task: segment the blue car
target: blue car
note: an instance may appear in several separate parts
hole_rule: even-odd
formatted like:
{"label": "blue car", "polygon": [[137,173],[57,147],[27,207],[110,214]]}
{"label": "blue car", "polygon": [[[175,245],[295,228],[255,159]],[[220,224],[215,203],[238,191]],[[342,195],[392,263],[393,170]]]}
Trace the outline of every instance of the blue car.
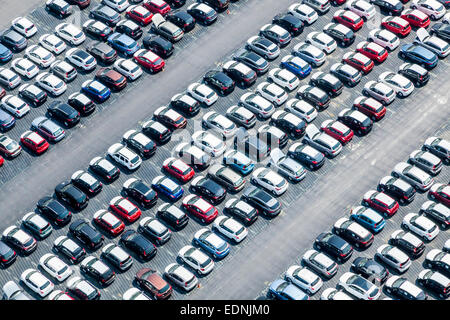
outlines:
{"label": "blue car", "polygon": [[402,46],[399,54],[401,58],[417,63],[428,69],[434,68],[438,62],[438,57],[432,52],[424,47],[420,45],[414,44],[406,44]]}
{"label": "blue car", "polygon": [[269,298],[273,298],[281,300],[309,300],[309,296],[296,286],[290,282],[280,279],[276,279],[278,280],[273,281],[268,290],[268,294]]}
{"label": "blue car", "polygon": [[138,43],[128,35],[116,32],[109,36],[107,40],[110,45],[115,49],[120,52],[129,57],[133,55],[136,51],[140,49],[140,47]]}
{"label": "blue car", "polygon": [[384,228],[386,220],[378,213],[372,209],[362,206],[358,206],[353,209],[351,214],[350,219],[356,222],[366,228],[376,233],[380,232]]}
{"label": "blue car", "polygon": [[152,183],[152,187],[158,194],[162,194],[168,198],[172,201],[176,201],[180,199],[183,195],[184,193],[184,189],[179,185],[167,177],[166,177],[162,175],[153,179]]}
{"label": "blue car", "polygon": [[210,230],[207,228],[202,228],[194,234],[193,243],[199,246],[207,252],[217,259],[221,259],[228,255],[230,250],[229,244]]}
{"label": "blue car", "polygon": [[82,90],[80,90],[92,99],[99,103],[106,101],[109,97],[110,97],[111,93],[110,89],[108,88],[100,82],[96,80],[86,80],[82,85]]}
{"label": "blue car", "polygon": [[223,164],[230,166],[232,169],[241,173],[244,175],[246,175],[253,171],[253,170],[255,166],[254,162],[248,157],[244,154],[239,151],[235,150],[232,150],[225,153],[223,159]]}
{"label": "blue car", "polygon": [[0,130],[1,132],[5,132],[15,126],[15,118],[5,111],[4,110],[0,110]]}
{"label": "blue car", "polygon": [[5,63],[11,60],[13,56],[12,51],[2,44],[0,44],[0,62]]}
{"label": "blue car", "polygon": [[305,61],[299,57],[294,56],[290,55],[286,55],[282,60],[280,66],[300,77],[303,78],[307,77],[311,72],[312,71],[312,67]]}

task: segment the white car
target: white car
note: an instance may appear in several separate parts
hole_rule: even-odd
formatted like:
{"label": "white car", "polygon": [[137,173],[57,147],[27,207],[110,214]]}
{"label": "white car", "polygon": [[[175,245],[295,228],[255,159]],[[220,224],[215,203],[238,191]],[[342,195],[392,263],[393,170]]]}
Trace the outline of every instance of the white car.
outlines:
{"label": "white car", "polygon": [[367,1],[363,0],[350,0],[346,2],[345,7],[347,9],[366,19],[367,20],[371,19],[375,16],[376,12],[375,8],[372,4]]}
{"label": "white car", "polygon": [[[122,12],[126,10],[130,5],[130,3],[126,0],[103,0],[102,2],[108,6],[119,12]],[[132,0],[132,2],[136,2],[138,1],[134,1]]]}
{"label": "white car", "polygon": [[378,79],[380,82],[384,83],[394,89],[399,97],[404,97],[408,96],[413,92],[414,88],[414,86],[412,82],[408,79],[402,75],[390,71],[386,71],[381,74]]}
{"label": "white car", "polygon": [[45,297],[53,291],[54,285],[50,280],[45,277],[42,273],[35,269],[29,268],[22,273],[20,278],[25,285],[40,296]]}
{"label": "white car", "polygon": [[402,226],[405,230],[409,230],[416,234],[426,241],[432,241],[439,233],[439,229],[437,225],[429,219],[421,215],[413,213],[409,213],[404,217],[402,222]]}
{"label": "white car", "polygon": [[396,178],[400,178],[404,180],[413,186],[413,187],[422,191],[426,191],[431,188],[435,180],[428,174],[421,169],[408,163],[404,162],[399,162],[394,168],[392,172],[392,176]]}
{"label": "white car", "polygon": [[38,65],[43,68],[46,68],[50,66],[55,60],[55,56],[50,52],[46,49],[38,45],[31,45],[26,49],[25,53],[25,57],[29,59]]}
{"label": "white car", "polygon": [[366,83],[362,91],[363,94],[367,95],[372,97],[383,104],[384,105],[388,105],[394,101],[395,100],[396,94],[394,90],[389,86],[381,82],[376,82],[378,81],[371,80]]}
{"label": "white car", "polygon": [[204,84],[201,84],[196,82],[189,85],[189,86],[187,90],[188,94],[189,94],[198,101],[210,106],[215,103],[218,99],[218,96],[211,88]]}
{"label": "white car", "polygon": [[28,19],[24,17],[16,17],[12,22],[12,28],[19,33],[28,38],[32,37],[37,31],[37,29],[33,22],[32,22]]}
{"label": "white car", "polygon": [[407,271],[411,265],[411,261],[409,257],[402,251],[396,247],[388,244],[382,244],[377,250],[375,257],[397,270],[399,273],[403,273]]}
{"label": "white car", "polygon": [[210,111],[205,114],[202,119],[202,123],[204,126],[213,130],[224,136],[226,139],[233,137],[236,133],[238,129],[235,123],[226,117],[214,111]]}
{"label": "white car", "polygon": [[318,114],[317,109],[307,102],[305,101],[294,98],[287,101],[285,106],[285,110],[292,113],[297,116],[309,123],[313,121],[317,116]]}
{"label": "white car", "polygon": [[340,277],[339,282],[339,286],[352,295],[362,300],[376,300],[381,296],[381,291],[379,287],[374,284],[361,276],[352,272],[346,272]]}
{"label": "white car", "polygon": [[278,85],[274,83],[264,82],[263,82],[259,84],[257,88],[257,92],[264,98],[278,106],[282,105],[283,103],[287,101],[288,97],[287,93]]}
{"label": "white car", "polygon": [[62,283],[64,281],[72,274],[73,270],[68,265],[55,255],[51,253],[47,253],[40,258],[39,263],[40,267],[46,271],[50,275],[55,279]]}
{"label": "white car", "polygon": [[57,26],[56,25],[55,31],[56,35],[70,43],[70,44],[75,46],[79,45],[85,41],[86,37],[83,31],[82,32],[79,28],[72,24],[64,23],[62,23]]}
{"label": "white car", "polygon": [[410,8],[415,9],[417,9],[428,15],[432,20],[437,20],[444,16],[446,12],[446,10],[443,4],[438,1],[434,0],[413,0],[412,4],[411,2]]}
{"label": "white car", "polygon": [[62,301],[69,300],[74,300],[73,298],[63,291],[61,290],[53,290],[49,295],[47,299],[49,300]]}
{"label": "white car", "polygon": [[268,79],[272,81],[276,84],[285,89],[290,91],[295,90],[298,86],[300,82],[296,75],[291,72],[285,69],[275,68],[269,72]]}
{"label": "white car", "polygon": [[12,61],[11,66],[14,70],[16,72],[22,76],[31,79],[36,76],[39,72],[39,68],[32,62],[28,59],[24,58],[17,58]]}
{"label": "white car", "polygon": [[446,41],[436,36],[431,36],[425,28],[419,28],[416,32],[416,37],[414,42],[428,49],[436,54],[439,58],[443,58],[447,57],[450,53],[450,44]]}
{"label": "white car", "polygon": [[150,300],[143,292],[138,289],[134,287],[129,289],[122,295],[122,300]]}
{"label": "white car", "polygon": [[334,288],[328,288],[324,290],[321,295],[321,300],[354,300],[351,296],[342,291],[338,290]]}
{"label": "white car", "polygon": [[16,117],[20,118],[26,115],[30,110],[30,106],[26,103],[20,98],[14,95],[8,95],[4,97],[3,97],[1,101],[1,107],[5,110],[9,112]]}
{"label": "white car", "polygon": [[119,58],[114,64],[113,68],[127,78],[127,80],[131,80],[133,81],[139,78],[143,73],[142,68],[130,59]]}
{"label": "white car", "polygon": [[73,48],[67,51],[65,56],[68,61],[76,67],[83,69],[85,71],[89,71],[95,68],[97,64],[97,62],[95,58],[87,52],[84,50],[76,48]]}
{"label": "white car", "polygon": [[302,165],[292,158],[287,156],[278,148],[274,148],[270,154],[270,161],[269,163],[270,167],[274,167],[278,173],[282,175],[287,178],[290,182],[296,183],[304,179],[306,175],[306,171]]}
{"label": "white car", "polygon": [[164,276],[181,288],[186,292],[190,291],[196,287],[198,283],[198,279],[194,274],[184,267],[176,263],[170,263],[165,269]]}
{"label": "white car", "polygon": [[449,24],[450,24],[450,12],[448,13],[446,13],[443,18],[442,21],[442,23]]}
{"label": "white car", "polygon": [[315,32],[310,32],[307,36],[305,41],[310,44],[315,46],[315,47],[319,48],[328,54],[332,53],[337,47],[337,43],[333,38],[322,32],[313,31]]}
{"label": "white car", "polygon": [[50,93],[54,96],[58,96],[62,94],[67,90],[67,86],[65,82],[58,77],[48,72],[43,72],[36,77],[36,85],[37,85],[43,89]]}
{"label": "white car", "polygon": [[296,4],[291,5],[288,10],[291,14],[301,20],[306,24],[310,25],[315,22],[318,18],[318,15],[316,11],[308,5],[299,3],[294,3]]}
{"label": "white car", "polygon": [[212,259],[199,249],[192,246],[188,245],[182,248],[178,253],[178,258],[183,262],[196,271],[199,275],[205,275],[211,272],[214,267],[214,263]]}
{"label": "white car", "polygon": [[253,172],[251,180],[254,184],[256,184],[262,187],[270,192],[275,195],[278,196],[282,195],[288,188],[288,184],[286,180],[281,176],[277,173],[270,169],[266,168],[258,168]]}
{"label": "white car", "polygon": [[61,54],[67,47],[64,41],[62,40],[57,36],[53,34],[43,34],[39,39],[39,44],[51,52],[57,55]]}
{"label": "white car", "polygon": [[218,231],[219,233],[232,240],[236,243],[240,243],[242,241],[247,237],[248,233],[248,229],[239,222],[232,218],[222,215],[215,219],[212,229]]}
{"label": "white car", "polygon": [[139,155],[122,144],[116,143],[109,148],[107,152],[110,157],[120,164],[131,170],[135,170],[138,169],[142,162],[142,160]]}
{"label": "white car", "polygon": [[21,82],[21,78],[13,71],[11,69],[0,67],[0,82],[4,85],[9,89],[13,89],[18,86]]}
{"label": "white car", "polygon": [[192,136],[193,143],[198,147],[204,151],[209,153],[212,157],[217,157],[223,154],[226,150],[226,146],[224,142],[213,134],[209,132],[200,130],[202,131],[196,131]]}
{"label": "white car", "polygon": [[398,37],[393,33],[387,30],[383,29],[375,29],[369,32],[368,41],[372,41],[388,50],[392,51],[394,50],[399,46],[400,42]]}
{"label": "white car", "polygon": [[304,291],[309,295],[312,295],[319,291],[323,284],[322,279],[317,275],[306,267],[302,267],[298,265],[293,265],[288,268],[285,274],[285,279],[290,282],[294,284],[298,287]]}

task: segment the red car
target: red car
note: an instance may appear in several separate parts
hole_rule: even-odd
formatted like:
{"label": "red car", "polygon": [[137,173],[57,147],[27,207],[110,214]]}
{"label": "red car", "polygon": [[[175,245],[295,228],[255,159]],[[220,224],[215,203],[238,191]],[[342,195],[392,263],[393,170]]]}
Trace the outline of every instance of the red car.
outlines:
{"label": "red car", "polygon": [[363,54],[369,58],[379,63],[385,61],[388,56],[388,53],[386,49],[375,43],[374,42],[362,41],[357,46],[356,52],[357,51]]}
{"label": "red car", "polygon": [[2,156],[0,156],[0,167],[4,164],[4,160]]}
{"label": "red car", "polygon": [[343,144],[345,144],[352,140],[354,133],[351,129],[342,123],[338,121],[334,120],[327,120],[323,122],[320,129]]}
{"label": "red car", "polygon": [[331,0],[331,2],[337,5],[340,5],[345,3],[347,1],[345,0]]}
{"label": "red car", "polygon": [[148,292],[158,300],[161,300],[169,298],[173,291],[172,286],[165,281],[155,270],[148,268],[143,268],[138,271],[135,277],[137,282],[144,290]]}
{"label": "red car", "polygon": [[120,196],[116,196],[118,197],[113,198],[110,203],[110,208],[116,213],[126,220],[131,223],[137,220],[141,215],[141,210],[135,205],[127,199]]}
{"label": "red car", "polygon": [[153,16],[153,14],[143,6],[141,5],[131,5],[127,10],[125,15],[132,20],[136,21],[138,23],[142,26],[146,26],[151,23]]}
{"label": "red car", "polygon": [[0,99],[2,99],[6,94],[6,92],[4,88],[0,88]]}
{"label": "red car", "polygon": [[123,232],[124,228],[125,228],[125,224],[112,213],[106,210],[103,209],[98,211],[94,214],[94,222],[97,224],[106,231],[113,236],[116,236]]}
{"label": "red car", "polygon": [[183,206],[188,212],[197,217],[204,223],[210,223],[216,218],[218,214],[218,210],[212,205],[208,202],[199,196],[192,194],[185,197],[182,202]]}
{"label": "red car", "polygon": [[187,164],[183,161],[172,157],[167,159],[163,162],[163,169],[173,176],[182,181],[182,182],[186,182],[190,180],[191,180],[195,173],[193,169]]}
{"label": "red car", "polygon": [[347,52],[343,57],[343,62],[351,66],[364,73],[364,74],[368,74],[373,68],[374,66],[374,62],[369,58],[363,54],[359,52]]}
{"label": "red car", "polygon": [[357,98],[356,98],[353,105],[354,108],[369,117],[374,121],[378,121],[380,120],[385,116],[386,112],[386,108],[383,104],[376,100],[370,97],[361,96]]}
{"label": "red car", "polygon": [[433,199],[437,200],[448,207],[450,207],[450,185],[446,185],[441,183],[435,183],[431,188],[429,192],[429,196]]}
{"label": "red car", "polygon": [[416,9],[407,9],[402,12],[402,13],[400,17],[408,22],[412,26],[417,27],[421,27],[425,28],[429,26],[431,22],[429,16],[424,13],[423,12]]}
{"label": "red car", "polygon": [[22,144],[33,151],[38,155],[39,155],[46,151],[49,147],[49,143],[42,137],[37,133],[35,132],[29,131],[25,131],[27,132],[23,133],[20,140]]}
{"label": "red car", "polygon": [[398,210],[399,206],[398,202],[389,196],[382,192],[379,192],[374,190],[370,190],[364,195],[363,200],[363,204],[389,216],[393,216]]}
{"label": "red car", "polygon": [[364,24],[364,22],[362,18],[355,13],[351,11],[347,10],[339,10],[334,14],[333,18],[336,22],[340,23],[350,28],[354,31],[361,29]]}
{"label": "red car", "polygon": [[171,11],[171,8],[165,1],[161,0],[145,0],[143,4],[147,10],[148,10],[153,13],[158,13],[162,15],[165,15]]}
{"label": "red car", "polygon": [[392,32],[397,35],[402,37],[406,37],[411,31],[411,27],[409,23],[409,22],[402,18],[397,16],[386,16],[382,21],[381,26]]}
{"label": "red car", "polygon": [[155,73],[155,72],[162,71],[164,68],[165,64],[164,60],[154,53],[149,50],[143,49],[139,49],[134,55],[134,60],[139,64],[145,68],[150,70]]}

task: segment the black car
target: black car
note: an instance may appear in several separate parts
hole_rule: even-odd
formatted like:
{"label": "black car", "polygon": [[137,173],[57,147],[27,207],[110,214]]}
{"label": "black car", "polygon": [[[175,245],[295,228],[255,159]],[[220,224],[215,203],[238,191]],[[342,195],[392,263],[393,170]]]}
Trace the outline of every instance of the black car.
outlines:
{"label": "black car", "polygon": [[425,249],[425,245],[423,241],[410,232],[402,230],[396,230],[391,236],[388,243],[397,247],[409,255],[413,258],[417,258],[421,256]]}
{"label": "black car", "polygon": [[325,109],[329,106],[331,99],[329,95],[324,91],[316,87],[310,85],[306,85],[302,87],[297,92],[297,97],[302,99],[314,106],[314,107],[320,111],[324,110]]}
{"label": "black car", "polygon": [[[432,249],[427,254],[424,262],[424,266],[429,269],[432,269],[444,274],[448,277],[450,276],[450,265],[447,257],[449,254],[438,249]],[[428,257],[428,256],[432,251],[432,257]]]}
{"label": "black car", "polygon": [[337,120],[343,123],[351,129],[355,131],[359,135],[364,135],[368,134],[371,130],[373,125],[373,121],[368,117],[362,113],[356,110],[352,110],[343,110],[338,116]]}
{"label": "black car", "polygon": [[143,32],[142,28],[136,23],[131,20],[127,19],[125,20],[119,21],[116,26],[115,31],[124,34],[128,35],[131,38],[135,40],[139,39],[142,36]]}
{"label": "black car", "polygon": [[165,203],[159,207],[156,213],[156,216],[168,224],[176,230],[180,230],[184,228],[188,224],[189,218],[185,212],[174,205],[168,204],[170,203]]}
{"label": "black car", "polygon": [[289,147],[287,155],[312,170],[316,170],[323,166],[325,161],[325,157],[323,153],[317,150],[310,146],[306,145],[302,143],[295,143]]}
{"label": "black car", "polygon": [[224,73],[225,73],[232,79],[243,87],[249,87],[255,83],[257,79],[257,75],[255,71],[251,69],[247,66],[239,62],[235,61],[229,61],[223,65],[222,69]]}
{"label": "black car", "polygon": [[185,94],[178,94],[173,97],[172,97],[170,105],[174,108],[180,111],[185,115],[189,117],[192,117],[198,114],[200,110],[200,103],[189,95]]}
{"label": "black car", "polygon": [[228,76],[224,73],[225,72],[220,71],[213,70],[206,73],[203,79],[205,83],[214,89],[218,92],[223,95],[227,95],[234,91],[235,86],[235,82]]}
{"label": "black car", "polygon": [[113,33],[113,29],[110,27],[104,24],[100,24],[100,22],[95,20],[89,20],[83,25],[83,29],[86,34],[89,35],[94,38],[99,40],[106,41],[109,36]]}
{"label": "black car", "polygon": [[147,36],[146,36],[143,41],[143,45],[148,49],[159,56],[163,58],[167,58],[171,56],[173,53],[174,49],[174,45],[169,41],[162,37],[158,35],[155,35],[151,34]]}
{"label": "black car", "polygon": [[90,18],[98,20],[105,23],[106,24],[111,27],[113,27],[121,20],[121,16],[113,9],[105,5],[101,4],[91,10],[89,14]]}
{"label": "black car", "polygon": [[416,288],[411,288],[411,285],[407,285],[408,279],[404,277],[399,277],[389,285],[385,285],[385,289],[387,293],[403,300],[426,300],[427,296],[424,291],[420,290],[416,290]]}
{"label": "black car", "polygon": [[68,104],[58,100],[51,103],[47,110],[49,116],[63,123],[67,127],[72,127],[76,125],[80,120],[80,113]]}
{"label": "black car", "polygon": [[435,293],[442,299],[447,299],[450,295],[450,282],[448,278],[438,272],[430,270],[424,269],[419,275],[417,280],[418,284]]}
{"label": "black car", "polygon": [[353,247],[346,241],[340,237],[330,232],[324,232],[317,237],[315,241],[315,246],[320,250],[330,255],[335,258],[338,262],[342,263],[348,260],[351,256],[353,252]]}
{"label": "black car", "polygon": [[18,92],[19,97],[36,107],[37,107],[43,104],[47,101],[48,96],[46,92],[37,86],[33,84],[23,84],[19,89],[19,94]]}
{"label": "black car", "polygon": [[114,280],[116,276],[114,272],[106,265],[100,260],[94,256],[90,256],[85,259],[80,265],[80,270],[86,274],[89,277],[96,280],[98,282],[103,286],[111,284]]}
{"label": "black car", "polygon": [[304,134],[307,125],[302,119],[289,112],[282,111],[278,113],[277,112],[277,116],[274,115],[271,120],[270,123],[274,125],[289,135],[292,139],[296,139],[301,138]]}
{"label": "black car", "polygon": [[100,61],[105,64],[111,64],[116,61],[116,60],[118,56],[117,51],[104,42],[98,41],[96,42],[90,42],[86,47],[86,51],[90,53],[94,58]]}
{"label": "black car", "polygon": [[149,186],[146,183],[139,179],[131,178],[125,182],[123,186],[123,191],[126,196],[130,197],[144,207],[147,208],[151,207],[156,204],[158,197],[157,193]]}
{"label": "black car", "polygon": [[231,0],[201,0],[201,2],[205,3],[210,6],[216,10],[220,12],[225,10],[228,8],[230,1]]}
{"label": "black car", "polygon": [[120,243],[137,255],[141,260],[148,261],[153,258],[157,254],[157,250],[156,246],[141,234],[134,230],[127,230],[121,235]]}
{"label": "black car", "polygon": [[81,210],[85,208],[88,204],[88,198],[85,193],[84,193],[70,182],[64,182],[57,185],[55,189],[55,193],[59,199],[63,200],[66,203],[76,209]]}
{"label": "black car", "polygon": [[86,255],[86,250],[77,244],[72,240],[65,236],[60,236],[55,240],[53,248],[56,252],[60,253],[66,257],[71,263],[76,264],[82,261]]}
{"label": "black car", "polygon": [[409,184],[400,178],[396,178],[391,176],[387,176],[380,180],[378,186],[378,190],[392,197],[396,200],[402,205],[411,203],[414,199],[416,194],[416,190]]}
{"label": "black car", "polygon": [[398,72],[400,74],[412,81],[413,83],[416,87],[423,86],[427,83],[430,78],[430,74],[429,73],[426,69],[422,67],[417,64],[409,63],[404,63],[400,68]]}
{"label": "black car", "polygon": [[384,283],[387,279],[389,275],[389,271],[382,265],[371,258],[361,257],[357,257],[353,262],[351,266],[351,270],[355,273],[360,275],[367,279],[375,284],[380,285]]}
{"label": "black car", "polygon": [[354,87],[355,86],[361,81],[362,77],[362,76],[361,72],[349,65],[340,63],[336,63],[331,67],[330,72],[332,74],[340,80],[345,83],[350,87]]}
{"label": "black car", "polygon": [[19,52],[26,48],[28,44],[28,42],[26,38],[14,30],[9,29],[7,30],[6,30],[1,34],[0,39],[1,43],[10,49],[16,52]]}
{"label": "black car", "polygon": [[227,193],[226,189],[213,180],[212,179],[199,176],[192,181],[190,187],[191,191],[197,194],[213,204],[218,204],[222,202],[225,198]]}
{"label": "black car", "polygon": [[251,186],[244,190],[242,195],[242,199],[247,202],[254,207],[260,212],[264,214],[269,217],[274,217],[278,215],[281,211],[281,203],[267,192],[255,186]]}
{"label": "black car", "polygon": [[450,227],[450,212],[448,209],[448,207],[441,203],[440,203],[433,201],[426,201],[422,206],[420,210],[420,214],[429,218],[431,218],[437,222],[441,227],[444,231]]}
{"label": "black car", "polygon": [[196,22],[194,18],[188,13],[184,11],[178,11],[176,12],[170,13],[165,17],[167,21],[168,21],[174,24],[183,30],[184,33],[188,32],[194,29],[196,24]]}
{"label": "black car", "polygon": [[46,196],[38,201],[37,206],[38,211],[44,215],[58,226],[63,226],[70,222],[72,217],[72,213],[59,202],[51,197]]}
{"label": "black car", "polygon": [[244,49],[244,50],[237,51],[239,52],[233,57],[233,59],[246,65],[252,69],[256,72],[258,76],[263,74],[267,72],[269,68],[269,64],[267,60],[262,57],[254,52],[248,51]]}
{"label": "black car", "polygon": [[16,260],[17,256],[16,252],[12,249],[5,243],[2,241],[0,241],[0,265],[3,269],[10,265]]}
{"label": "black car", "polygon": [[141,133],[135,130],[131,130],[126,133],[126,137],[123,138],[123,142],[129,147],[133,149],[139,153],[142,157],[147,158],[152,157],[155,153],[157,148],[156,143]]}
{"label": "black car", "polygon": [[159,144],[161,145],[167,143],[171,138],[172,133],[169,129],[159,122],[157,121],[152,120],[145,122],[142,126],[142,132],[150,138],[155,141]]}
{"label": "black car", "polygon": [[87,220],[83,219],[78,219],[70,224],[69,228],[69,232],[77,239],[84,244],[88,246],[91,250],[95,250],[101,247],[104,241],[104,236],[91,226]]}
{"label": "black car", "polygon": [[185,5],[186,4],[186,0],[165,0],[165,2],[169,4],[171,8],[179,8]]}
{"label": "black car", "polygon": [[337,221],[333,228],[334,233],[339,236],[358,247],[359,248],[367,248],[373,243],[374,237],[372,233],[362,227],[357,223],[353,221],[346,218],[344,218]]}
{"label": "black car", "polygon": [[404,8],[403,4],[398,0],[371,0],[370,2],[375,5],[379,6],[380,10],[382,13],[386,13],[389,15],[396,16],[400,16]]}
{"label": "black car", "polygon": [[304,28],[304,26],[303,21],[289,13],[284,13],[286,14],[279,14],[274,17],[272,21],[272,23],[280,26],[286,30],[292,35],[290,36],[297,36],[301,34]]}
{"label": "black car", "polygon": [[96,107],[95,103],[83,93],[76,92],[68,97],[68,104],[76,110],[82,115],[85,116],[95,111]]}
{"label": "black car", "polygon": [[323,32],[328,35],[334,39],[340,44],[347,47],[353,43],[356,37],[355,36],[354,32],[349,28],[339,23],[330,23],[324,27]]}
{"label": "black car", "polygon": [[73,184],[87,194],[89,197],[94,196],[99,193],[100,193],[103,187],[102,183],[95,178],[89,173],[82,170],[79,170],[72,175],[71,180]]}
{"label": "black car", "polygon": [[437,23],[433,25],[430,31],[431,36],[432,35],[435,35],[444,40],[448,42],[450,42],[450,24],[441,23]]}
{"label": "black car", "polygon": [[106,181],[108,182],[112,182],[116,180],[120,175],[120,169],[118,168],[109,161],[104,158],[99,157],[95,157],[95,158],[91,160],[89,167],[92,171],[101,177]]}
{"label": "black car", "polygon": [[343,90],[343,86],[344,86],[341,80],[331,74],[322,72],[316,72],[311,76],[310,83],[315,86],[326,92],[329,96],[335,97],[341,94]]}
{"label": "black car", "polygon": [[138,231],[150,239],[158,245],[162,245],[171,239],[171,231],[165,226],[155,218],[150,217],[146,217],[141,220],[139,224]]}
{"label": "black car", "polygon": [[30,231],[33,236],[38,239],[42,240],[48,237],[52,233],[53,229],[50,223],[38,214],[34,212],[30,212],[23,217],[21,221],[22,226],[28,231]]}
{"label": "black car", "polygon": [[235,198],[227,201],[225,205],[224,212],[227,214],[237,218],[241,221],[247,226],[253,224],[258,218],[258,210],[249,204],[241,200]]}
{"label": "black car", "polygon": [[60,18],[64,18],[72,14],[73,12],[72,6],[70,4],[63,0],[50,0],[46,2],[46,4],[45,9],[50,13],[55,15],[59,17]]}
{"label": "black car", "polygon": [[202,7],[200,3],[193,3],[192,5],[188,7],[187,12],[189,14],[193,17],[199,22],[200,22],[205,25],[210,25],[216,21],[217,19],[217,12],[212,8],[209,9],[211,10],[202,10],[203,7]]}

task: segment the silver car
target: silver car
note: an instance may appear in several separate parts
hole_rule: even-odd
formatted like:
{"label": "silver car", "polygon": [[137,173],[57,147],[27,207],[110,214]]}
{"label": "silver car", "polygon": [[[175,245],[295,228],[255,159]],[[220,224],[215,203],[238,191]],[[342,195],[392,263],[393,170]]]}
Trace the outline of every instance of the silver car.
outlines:
{"label": "silver car", "polygon": [[391,245],[387,244],[382,244],[377,250],[375,257],[396,270],[400,273],[406,272],[409,268],[411,264],[411,260],[404,252],[397,248]]}
{"label": "silver car", "polygon": [[184,267],[176,263],[170,263],[165,269],[164,275],[173,283],[187,292],[190,291],[196,287],[198,283],[198,279],[194,274]]}
{"label": "silver car", "polygon": [[442,159],[442,160],[446,165],[450,164],[450,142],[447,140],[443,139],[439,137],[429,137],[425,142],[423,146],[423,149],[432,153]]}
{"label": "silver car", "polygon": [[395,92],[392,88],[385,84],[384,83],[371,80],[365,84],[363,91],[362,90],[363,94],[370,96],[382,103],[384,105],[388,105],[393,102],[396,96]]}
{"label": "silver car", "polygon": [[426,191],[431,188],[432,184],[434,183],[434,179],[428,174],[422,170],[410,164],[403,162],[399,162],[394,168],[392,172],[392,176],[403,179],[404,180],[418,189],[422,191]]}
{"label": "silver car", "polygon": [[317,11],[321,14],[327,13],[331,6],[329,1],[327,0],[303,0],[302,3],[305,4],[306,4],[311,7]]}
{"label": "silver car", "polygon": [[442,169],[442,161],[438,157],[434,155],[429,152],[420,150],[414,150],[410,155],[408,161],[412,164],[424,170],[430,174],[435,175],[439,174]]}
{"label": "silver car", "polygon": [[246,48],[253,51],[267,59],[270,60],[276,59],[279,55],[280,54],[280,50],[278,46],[274,43],[268,39],[261,36],[253,36],[247,40]]}
{"label": "silver car", "polygon": [[227,139],[233,137],[236,133],[238,129],[235,123],[234,123],[229,119],[222,115],[214,111],[210,111],[205,114],[202,119],[202,125],[215,131],[223,136]]}
{"label": "silver car", "polygon": [[447,57],[450,53],[450,44],[446,41],[436,36],[432,36],[427,32],[425,28],[419,28],[416,32],[416,37],[414,42],[428,49],[436,54],[439,58],[443,58]]}
{"label": "silver car", "polygon": [[271,159],[269,163],[269,167],[275,167],[277,172],[288,179],[290,181],[296,183],[304,179],[306,175],[306,171],[303,166],[292,158],[284,154],[279,148],[276,148],[271,151],[270,157]]}
{"label": "silver car", "polygon": [[266,119],[270,118],[275,111],[275,107],[271,102],[259,95],[251,92],[248,92],[241,96],[239,103],[239,105],[243,106],[251,111],[256,114],[259,119]]}
{"label": "silver car", "polygon": [[209,168],[207,176],[223,186],[229,191],[234,192],[238,192],[243,189],[246,183],[242,176],[230,168],[219,164],[214,164]]}
{"label": "silver car", "polygon": [[318,150],[323,152],[328,156],[332,158],[336,157],[342,150],[342,144],[337,140],[323,132],[320,131],[314,124],[310,124],[305,130],[305,136],[303,140],[304,143],[313,147]]}
{"label": "silver car", "polygon": [[324,254],[313,249],[309,250],[303,255],[302,260],[305,265],[328,279],[332,278],[338,271],[338,267],[337,263]]}
{"label": "silver car", "polygon": [[247,109],[241,106],[233,105],[235,106],[232,106],[227,109],[226,116],[237,124],[242,126],[247,129],[252,128],[256,123],[256,117],[254,113]]}

